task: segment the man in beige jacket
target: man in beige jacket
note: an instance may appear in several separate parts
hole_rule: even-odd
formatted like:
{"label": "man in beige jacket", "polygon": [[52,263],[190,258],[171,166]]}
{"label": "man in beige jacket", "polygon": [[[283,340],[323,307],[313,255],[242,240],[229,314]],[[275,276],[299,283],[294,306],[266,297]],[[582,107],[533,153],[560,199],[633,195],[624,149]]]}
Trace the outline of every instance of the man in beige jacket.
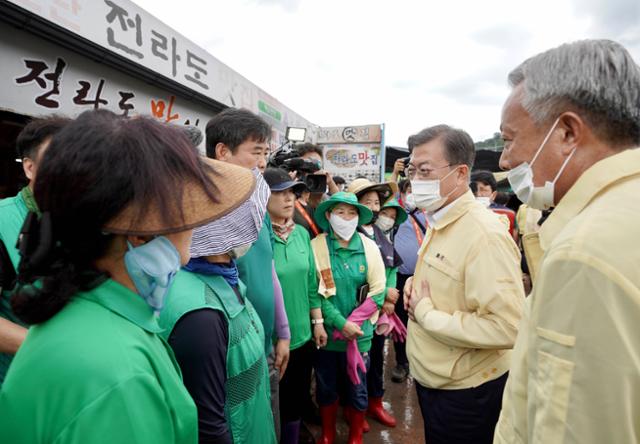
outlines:
{"label": "man in beige jacket", "polygon": [[408,330],[407,351],[411,372],[415,379],[428,444],[491,443],[500,408],[503,390],[510,364],[510,352],[515,340],[524,302],[519,251],[508,230],[495,213],[476,201],[469,187],[469,175],[475,154],[473,141],[466,132],[442,124],[424,130],[410,138],[409,145],[413,147],[408,172],[416,205],[427,212],[429,227],[420,250],[414,278],[405,285],[405,303],[410,315]]}
{"label": "man in beige jacket", "polygon": [[561,46],[530,58],[510,73],[509,80],[513,90],[503,108],[501,129],[505,144],[500,166],[510,171],[509,179],[514,190],[526,204],[541,209],[556,207],[538,232],[544,255],[516,342],[513,363],[495,436],[495,443],[518,444],[522,443],[567,444],[638,443],[640,439],[640,156],[640,83],[640,69],[621,44],[604,40],[587,40]]}

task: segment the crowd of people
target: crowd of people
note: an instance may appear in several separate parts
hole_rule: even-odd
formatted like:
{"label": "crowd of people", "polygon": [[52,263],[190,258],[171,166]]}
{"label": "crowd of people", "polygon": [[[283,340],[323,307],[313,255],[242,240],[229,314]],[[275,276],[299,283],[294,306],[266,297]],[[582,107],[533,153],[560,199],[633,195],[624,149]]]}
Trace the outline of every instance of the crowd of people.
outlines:
{"label": "crowd of people", "polygon": [[[391,380],[398,383],[413,378],[422,414],[426,443],[631,443],[640,441],[640,256],[634,242],[640,230],[640,69],[623,47],[612,41],[588,40],[559,46],[526,60],[508,75],[512,91],[503,108],[501,130],[505,145],[500,161],[515,197],[500,191],[493,172],[473,170],[476,147],[466,131],[447,125],[430,126],[408,137],[410,159],[397,161],[392,181],[376,183],[362,177],[348,183],[321,170],[328,180],[325,192],[311,192],[298,173],[269,165],[271,127],[260,117],[244,109],[226,109],[208,121],[205,133],[206,156],[197,151],[199,133],[142,116],[127,118],[102,110],[86,112],[74,119],[52,115],[32,120],[17,137],[17,148],[29,184],[16,196],[0,201],[0,441],[8,443],[299,443],[308,438],[307,421],[321,424],[317,444],[334,444],[339,410],[349,425],[348,444],[364,443],[371,419],[391,429],[399,423],[385,403],[384,373],[387,341],[395,349]],[[322,166],[322,148],[307,142],[298,146],[299,155]],[[506,206],[511,197],[523,203],[517,212]]]}

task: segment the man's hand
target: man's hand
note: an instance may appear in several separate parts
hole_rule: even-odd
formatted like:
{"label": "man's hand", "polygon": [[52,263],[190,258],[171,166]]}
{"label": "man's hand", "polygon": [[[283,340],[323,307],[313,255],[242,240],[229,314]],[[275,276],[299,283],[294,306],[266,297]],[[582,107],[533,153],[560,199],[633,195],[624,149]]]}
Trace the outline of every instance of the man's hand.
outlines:
{"label": "man's hand", "polygon": [[396,288],[390,287],[388,288],[387,289],[387,295],[386,293],[385,301],[392,302],[390,303],[395,304],[399,298],[400,294],[398,290]]}
{"label": "man's hand", "polygon": [[407,311],[409,316],[411,320],[416,321],[415,316],[415,309],[420,302],[424,299],[431,301],[430,290],[429,283],[424,279],[419,289],[414,287],[412,290],[411,297],[409,301],[409,307]]}
{"label": "man's hand", "polygon": [[313,337],[317,348],[325,347],[327,344],[328,336],[325,329],[323,324],[313,324]]}
{"label": "man's hand", "polygon": [[403,302],[405,310],[408,310],[409,306],[409,303],[413,289],[413,275],[406,280],[403,293]]}
{"label": "man's hand", "polygon": [[403,174],[405,167],[404,158],[400,158],[395,161],[393,171],[396,175],[400,175]]}
{"label": "man's hand", "polygon": [[387,301],[383,302],[382,311],[388,315],[390,315],[394,313],[395,311],[395,304],[391,302]]}
{"label": "man's hand", "polygon": [[351,321],[347,321],[341,331],[343,335],[347,340],[351,340],[363,336],[363,332],[359,326],[355,323]]}
{"label": "man's hand", "polygon": [[290,354],[290,339],[278,339],[275,348],[275,360],[274,367],[279,370],[279,376],[281,380],[288,365],[289,358]]}
{"label": "man's hand", "polygon": [[335,183],[331,174],[328,172],[324,170],[319,170],[314,174],[321,174],[326,176],[326,180],[328,192],[330,194],[334,194],[338,192],[339,190],[338,186]]}
{"label": "man's hand", "polygon": [[398,177],[404,174],[404,171],[405,167],[404,162],[402,158],[400,158],[395,161],[391,177],[392,182],[397,182]]}

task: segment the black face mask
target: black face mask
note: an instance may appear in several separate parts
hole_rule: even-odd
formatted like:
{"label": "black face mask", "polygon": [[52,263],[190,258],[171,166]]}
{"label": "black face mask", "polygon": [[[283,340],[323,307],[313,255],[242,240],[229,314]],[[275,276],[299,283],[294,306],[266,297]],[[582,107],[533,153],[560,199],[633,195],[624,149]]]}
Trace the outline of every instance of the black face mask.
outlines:
{"label": "black face mask", "polygon": [[373,215],[373,216],[371,220],[370,224],[375,224],[379,216],[379,211],[372,211]]}

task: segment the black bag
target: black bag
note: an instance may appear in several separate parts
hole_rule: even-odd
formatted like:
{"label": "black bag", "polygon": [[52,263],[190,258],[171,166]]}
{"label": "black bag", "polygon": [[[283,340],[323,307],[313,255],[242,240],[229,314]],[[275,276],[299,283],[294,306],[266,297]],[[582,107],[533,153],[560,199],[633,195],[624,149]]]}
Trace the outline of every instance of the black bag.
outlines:
{"label": "black bag", "polygon": [[365,283],[358,287],[357,292],[356,298],[357,302],[358,305],[362,304],[366,299],[369,292],[370,288],[368,283]]}

